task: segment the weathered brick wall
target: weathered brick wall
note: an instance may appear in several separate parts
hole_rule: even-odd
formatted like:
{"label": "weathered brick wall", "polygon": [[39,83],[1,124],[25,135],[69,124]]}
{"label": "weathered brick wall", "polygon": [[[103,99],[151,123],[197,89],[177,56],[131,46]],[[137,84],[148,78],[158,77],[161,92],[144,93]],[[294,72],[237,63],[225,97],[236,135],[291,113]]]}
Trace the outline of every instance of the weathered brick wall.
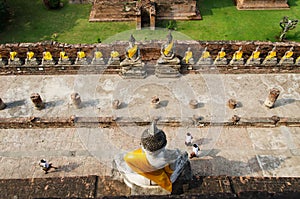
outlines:
{"label": "weathered brick wall", "polygon": [[213,176],[194,176],[193,180],[181,182],[177,181],[174,184],[174,190],[171,195],[152,196],[150,195],[130,196],[130,189],[121,181],[115,180],[110,177],[100,176],[84,176],[80,177],[48,178],[16,179],[0,179],[0,198],[137,198],[179,198],[253,198],[282,198],[287,199],[300,197],[300,178],[279,178],[247,177]]}

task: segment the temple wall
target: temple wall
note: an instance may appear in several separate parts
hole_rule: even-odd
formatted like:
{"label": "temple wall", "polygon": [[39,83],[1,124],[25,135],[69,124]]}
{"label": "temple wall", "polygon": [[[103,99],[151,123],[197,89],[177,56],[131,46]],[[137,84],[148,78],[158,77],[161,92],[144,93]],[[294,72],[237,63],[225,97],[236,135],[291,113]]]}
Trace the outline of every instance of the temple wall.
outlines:
{"label": "temple wall", "polygon": [[289,9],[289,5],[286,3],[289,1],[285,0],[236,0],[237,8],[241,10],[257,10],[274,9]]}
{"label": "temple wall", "polygon": [[[231,59],[235,51],[237,51],[240,46],[242,46],[243,56],[244,59],[248,59],[257,46],[260,46],[260,57],[262,58],[266,57],[269,51],[276,45],[277,58],[281,58],[290,47],[294,46],[294,53],[293,57],[296,58],[300,55],[300,43],[294,42],[285,43],[279,42],[267,42],[253,41],[249,42],[245,41],[176,41],[176,55],[182,58],[188,47],[191,47],[195,59],[198,60],[203,49],[206,47],[214,60],[223,46],[226,53],[226,58]],[[46,48],[50,52],[56,61],[59,57],[59,53],[63,47],[66,53],[71,59],[75,59],[77,55],[77,51],[80,49],[86,53],[87,57],[92,58],[96,47],[102,52],[104,58],[108,59],[113,48],[120,53],[122,59],[124,58],[125,50],[128,44],[129,43],[126,41],[109,44],[68,44],[53,42],[25,43],[16,43],[0,44],[0,54],[4,60],[8,58],[10,50],[16,51],[21,60],[26,58],[26,54],[29,49],[35,53],[35,57],[42,60],[42,54]],[[157,60],[160,56],[160,50],[161,46],[164,41],[160,41],[141,42],[136,41],[140,48],[143,62],[152,62]]]}
{"label": "temple wall", "polygon": [[[98,21],[135,21],[137,12],[136,5],[137,1],[129,0],[112,0],[110,1],[94,0],[93,5],[92,12],[91,10],[89,21],[93,22]],[[201,17],[197,8],[195,0],[171,0],[167,1],[163,0],[156,0],[156,15],[157,19],[180,20],[201,19]],[[147,0],[143,1],[143,3],[147,3]]]}

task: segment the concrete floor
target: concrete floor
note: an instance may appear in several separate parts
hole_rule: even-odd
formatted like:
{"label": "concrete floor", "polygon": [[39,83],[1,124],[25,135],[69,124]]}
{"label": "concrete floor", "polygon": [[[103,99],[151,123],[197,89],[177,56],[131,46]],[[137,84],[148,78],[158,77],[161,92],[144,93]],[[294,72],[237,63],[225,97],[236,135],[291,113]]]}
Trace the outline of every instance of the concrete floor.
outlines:
{"label": "concrete floor", "polygon": [[[1,88],[0,97],[9,106],[0,112],[0,118],[23,117],[33,116],[40,117],[68,117],[72,115],[87,117],[112,116],[149,119],[155,116],[164,117],[177,117],[184,118],[198,115],[212,121],[229,121],[234,114],[245,118],[258,117],[269,117],[276,115],[283,117],[300,118],[300,74],[266,74],[224,75],[218,74],[188,75],[175,79],[159,79],[154,76],[150,76],[142,80],[135,79],[129,80],[113,75],[78,75],[62,76],[1,76],[0,81]],[[87,128],[9,129],[0,129],[0,178],[29,178],[36,177],[98,175],[111,175],[113,155],[138,148],[140,141],[140,135],[146,127],[134,126],[127,127],[119,126],[111,129]],[[207,127],[203,128],[187,127],[172,127],[158,126],[166,132],[168,141],[168,148],[177,148],[190,152],[191,148],[184,145],[185,133],[190,131],[194,138],[193,142],[201,146],[201,157],[191,160],[193,173],[201,175],[260,176],[300,176],[300,132],[299,127],[249,128]],[[269,90],[274,87],[278,88],[281,92],[273,110],[266,107],[262,104],[268,95]],[[60,169],[46,175],[40,170],[38,163],[41,158],[49,160]],[[39,93],[46,104],[46,108],[40,111],[35,109],[29,97],[34,92]],[[77,110],[71,102],[70,95],[74,92],[78,92],[82,101],[82,108]],[[151,97],[156,95],[161,99],[161,108],[153,109],[150,105]],[[238,108],[232,110],[225,105],[230,98],[236,99],[239,103]],[[111,104],[114,99],[119,99],[122,103],[121,108],[116,110],[112,108]],[[188,104],[191,99],[196,99],[200,104],[197,109],[191,109]]]}

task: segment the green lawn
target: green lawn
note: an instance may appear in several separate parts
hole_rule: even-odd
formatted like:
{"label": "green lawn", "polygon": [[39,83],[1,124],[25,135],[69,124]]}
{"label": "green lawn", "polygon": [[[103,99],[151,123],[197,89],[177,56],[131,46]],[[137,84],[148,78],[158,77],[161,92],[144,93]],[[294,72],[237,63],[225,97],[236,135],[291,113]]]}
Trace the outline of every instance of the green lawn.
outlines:
{"label": "green lawn", "polygon": [[[166,30],[153,32],[149,30],[135,31],[135,22],[97,22],[90,23],[88,21],[91,5],[84,5],[68,4],[68,0],[63,0],[65,6],[59,10],[47,10],[43,5],[41,0],[7,0],[12,11],[12,17],[5,29],[0,31],[0,43],[29,42],[36,42],[46,40],[54,40],[65,43],[97,43],[99,39],[103,42],[127,39],[129,33],[134,34],[137,40],[161,39],[165,39]],[[238,11],[234,5],[232,0],[198,0],[200,10],[203,20],[197,21],[177,21],[177,31],[179,32],[174,39],[184,39],[188,38],[198,40],[247,40],[276,41],[281,29],[278,22],[286,15],[293,19],[300,19],[300,0],[289,0],[291,10],[255,11]],[[290,31],[287,35],[288,39],[300,42],[300,23],[297,28]]]}

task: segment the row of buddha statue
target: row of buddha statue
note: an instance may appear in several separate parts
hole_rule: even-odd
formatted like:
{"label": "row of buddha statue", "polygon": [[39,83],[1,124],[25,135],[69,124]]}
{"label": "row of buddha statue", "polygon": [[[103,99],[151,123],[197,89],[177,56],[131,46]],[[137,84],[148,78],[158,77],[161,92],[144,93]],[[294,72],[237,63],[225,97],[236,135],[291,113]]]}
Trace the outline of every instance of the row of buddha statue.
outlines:
{"label": "row of buddha statue", "polygon": [[[244,65],[293,65],[291,64],[300,65],[300,56],[294,61],[293,54],[294,56],[293,47],[290,48],[278,62],[276,47],[273,48],[263,60],[260,56],[259,45],[252,53],[250,57],[244,62],[242,47],[239,48],[233,55],[230,61],[226,56],[225,48],[221,48],[214,61],[206,46],[201,53],[199,60],[195,62],[191,49],[189,46],[181,61],[175,53],[175,44],[171,33],[168,33],[166,42],[162,44],[160,53],[162,54],[157,61],[157,66],[163,67],[167,66],[172,69],[177,70],[183,65],[188,65],[188,69],[192,69],[192,65]],[[125,50],[125,59],[121,61],[119,51],[112,50],[107,64],[119,66],[125,71],[135,68],[139,68],[144,66],[141,57],[140,50],[133,35],[130,35],[129,43]],[[59,58],[57,64],[50,51],[45,50],[42,56],[41,65],[69,65],[73,64],[73,60],[69,58],[63,47],[59,54]],[[95,50],[92,60],[88,59],[85,52],[79,49],[74,64],[81,65],[85,65],[89,64],[96,65],[106,65],[105,61],[104,61],[102,52],[97,49]],[[8,65],[18,66],[22,65],[21,61],[18,57],[18,53],[15,51],[10,51],[8,61]],[[24,65],[40,65],[33,51],[28,51],[27,54]],[[6,65],[0,54],[0,66]]]}

